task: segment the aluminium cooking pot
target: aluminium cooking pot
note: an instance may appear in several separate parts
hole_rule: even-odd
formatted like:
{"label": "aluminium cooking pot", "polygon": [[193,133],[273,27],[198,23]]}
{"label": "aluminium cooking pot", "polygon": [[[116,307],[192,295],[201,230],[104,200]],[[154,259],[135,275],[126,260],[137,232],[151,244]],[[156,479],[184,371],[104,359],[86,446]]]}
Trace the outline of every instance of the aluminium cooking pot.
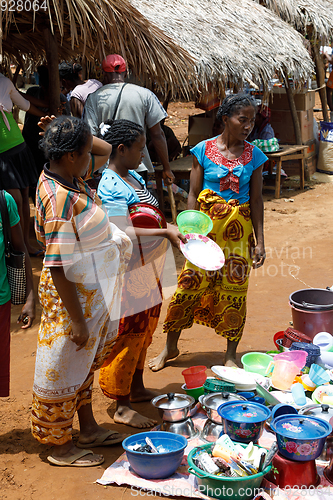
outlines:
{"label": "aluminium cooking pot", "polygon": [[227,402],[236,400],[239,401],[246,401],[246,398],[233,393],[225,392],[218,392],[216,393],[212,393],[204,396],[201,400],[201,404],[207,415],[209,419],[218,424],[222,424],[222,419],[217,410],[222,404]]}
{"label": "aluminium cooking pot", "polygon": [[[332,425],[333,421],[333,407],[326,404],[309,404],[299,409],[299,414],[304,415],[310,415],[324,420]],[[333,458],[333,432],[327,438],[325,442],[323,450],[318,458],[319,460],[328,461]]]}
{"label": "aluminium cooking pot", "polygon": [[185,419],[189,417],[191,410],[195,403],[195,399],[193,397],[186,394],[168,393],[156,397],[152,399],[151,403],[157,408],[160,416],[164,421],[169,422],[177,422]]}

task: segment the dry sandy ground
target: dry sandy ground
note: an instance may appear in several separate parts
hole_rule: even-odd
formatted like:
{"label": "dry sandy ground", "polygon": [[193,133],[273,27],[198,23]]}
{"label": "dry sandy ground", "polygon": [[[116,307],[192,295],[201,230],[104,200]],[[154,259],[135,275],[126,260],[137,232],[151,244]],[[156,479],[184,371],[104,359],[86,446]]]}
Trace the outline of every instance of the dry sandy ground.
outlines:
{"label": "dry sandy ground", "polygon": [[[243,337],[239,346],[238,360],[248,350],[267,350],[273,348],[272,336],[276,332],[289,326],[291,315],[288,299],[290,293],[306,286],[323,288],[333,284],[333,261],[332,257],[333,239],[332,209],[333,183],[321,184],[308,183],[305,192],[284,189],[280,200],[272,199],[271,195],[265,195],[265,228],[267,252],[268,256],[264,268],[252,273],[248,298],[248,318]],[[19,307],[13,307],[11,367],[11,396],[0,401],[0,499],[25,500],[46,498],[50,500],[98,500],[115,499],[130,500],[132,491],[123,487],[103,486],[94,483],[122,452],[121,446],[99,449],[105,455],[105,464],[94,468],[63,468],[50,465],[46,459],[50,448],[40,444],[31,437],[29,420],[38,324],[41,310],[38,306],[38,316],[33,328],[25,332],[19,329],[15,322],[18,315]],[[147,387],[163,393],[180,390],[183,379],[181,372],[185,367],[201,364],[208,366],[222,363],[226,342],[209,329],[198,325],[183,332],[180,343],[181,356],[169,363],[165,369],[155,374],[145,369],[145,382]],[[133,433],[139,430],[113,424],[114,404],[104,397],[99,389],[96,375],[93,404],[97,421],[108,428]],[[159,353],[164,343],[162,324],[168,301],[164,302],[160,322],[149,350],[149,358]],[[155,410],[148,402],[135,405],[138,410],[147,415],[159,419]],[[37,286],[41,268],[41,260],[35,258],[32,263]],[[180,253],[176,258],[178,270],[184,260]]]}

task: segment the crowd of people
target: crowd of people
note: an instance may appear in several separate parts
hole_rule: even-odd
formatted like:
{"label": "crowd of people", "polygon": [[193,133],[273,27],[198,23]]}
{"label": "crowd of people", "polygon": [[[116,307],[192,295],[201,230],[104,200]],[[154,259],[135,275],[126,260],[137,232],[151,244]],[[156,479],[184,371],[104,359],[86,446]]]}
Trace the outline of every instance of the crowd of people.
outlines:
{"label": "crowd of people", "polygon": [[[48,462],[60,466],[93,466],[101,464],[105,458],[89,448],[113,445],[122,441],[124,435],[97,425],[92,406],[92,388],[95,370],[99,370],[99,383],[104,395],[116,401],[115,422],[138,428],[151,428],[157,422],[136,412],[131,403],[151,400],[155,394],[144,386],[143,374],[147,352],[161,313],[163,272],[168,244],[178,248],[187,241],[175,225],[167,223],[155,197],[147,188],[147,171],[154,171],[146,145],[146,132],[163,167],[163,176],[166,186],[175,180],[170,168],[168,147],[163,128],[166,113],[155,94],[149,90],[126,82],[127,66],[122,56],[111,54],[102,61],[105,85],[95,80],[82,81],[81,65],[64,62],[59,67],[63,99],[62,116],[48,116],[48,68],[39,69],[40,86],[22,97],[8,78],[0,74],[0,187],[4,190],[9,213],[13,246],[26,255],[27,298],[18,321],[24,321],[22,328],[30,327],[34,319],[35,300],[29,256],[44,256],[38,291],[42,312],[38,334],[31,418],[33,436],[41,443],[54,446]],[[210,236],[225,253],[225,266],[217,272],[205,271],[186,261],[178,279],[178,287],[171,300],[163,326],[166,337],[165,350],[147,365],[154,371],[162,369],[168,360],[179,355],[177,343],[182,330],[191,327],[194,322],[208,326],[227,339],[226,366],[236,365],[236,350],[245,325],[248,281],[251,268],[263,265],[265,259],[262,188],[262,167],[267,158],[263,152],[246,140],[256,125],[261,133],[270,120],[258,121],[256,101],[250,95],[236,94],[227,97],[219,108],[217,119],[221,125],[219,135],[201,142],[190,150],[193,157],[188,208],[206,213],[214,223]],[[0,340],[8,347],[0,353],[0,396],[8,396],[9,387],[10,291],[5,273],[1,272],[0,294],[0,321],[7,325]],[[158,227],[133,227],[129,214],[130,207],[147,205],[157,211],[161,222]],[[29,187],[35,194],[35,232],[40,249],[31,246],[29,238]],[[11,114],[13,102],[27,112],[23,136]],[[78,413],[80,433],[75,445],[72,439],[74,414]],[[3,231],[0,230],[0,267],[5,271]],[[31,143],[32,154],[25,143]]]}

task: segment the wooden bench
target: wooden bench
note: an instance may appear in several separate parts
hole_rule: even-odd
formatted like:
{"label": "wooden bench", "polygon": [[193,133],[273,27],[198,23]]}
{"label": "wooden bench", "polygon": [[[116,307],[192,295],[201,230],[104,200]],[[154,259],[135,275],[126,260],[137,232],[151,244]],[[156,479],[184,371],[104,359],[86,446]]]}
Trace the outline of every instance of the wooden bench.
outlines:
{"label": "wooden bench", "polygon": [[275,198],[280,198],[281,178],[281,174],[282,162],[292,160],[299,160],[300,165],[299,169],[300,181],[300,189],[304,189],[304,166],[305,152],[308,146],[300,145],[281,145],[279,151],[271,153],[265,153],[269,160],[269,171],[272,175],[274,160],[276,163],[276,175],[275,186],[265,186],[265,189],[273,189],[275,192]]}

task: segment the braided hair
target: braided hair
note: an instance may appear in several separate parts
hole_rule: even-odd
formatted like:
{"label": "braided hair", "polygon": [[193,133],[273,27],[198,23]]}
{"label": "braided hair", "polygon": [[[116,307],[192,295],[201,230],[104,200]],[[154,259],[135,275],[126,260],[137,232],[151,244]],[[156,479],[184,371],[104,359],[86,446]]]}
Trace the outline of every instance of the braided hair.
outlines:
{"label": "braided hair", "polygon": [[116,154],[116,152],[119,145],[122,144],[129,148],[131,147],[133,143],[137,141],[140,136],[145,135],[144,129],[138,124],[128,120],[122,119],[117,120],[113,120],[109,119],[100,125],[98,134],[97,136],[112,145],[112,152],[110,156],[112,159]]}
{"label": "braided hair", "polygon": [[39,146],[47,159],[56,161],[62,158],[65,153],[77,151],[80,155],[82,153],[89,137],[91,133],[89,126],[84,121],[74,117],[65,115],[57,118],[51,122],[47,128],[43,137],[39,142]]}
{"label": "braided hair", "polygon": [[241,109],[245,107],[252,106],[256,112],[257,108],[256,100],[252,96],[242,93],[244,94],[231,94],[226,97],[223,101],[218,110],[216,117],[217,120],[222,121],[223,116],[227,116],[230,117],[237,113]]}

